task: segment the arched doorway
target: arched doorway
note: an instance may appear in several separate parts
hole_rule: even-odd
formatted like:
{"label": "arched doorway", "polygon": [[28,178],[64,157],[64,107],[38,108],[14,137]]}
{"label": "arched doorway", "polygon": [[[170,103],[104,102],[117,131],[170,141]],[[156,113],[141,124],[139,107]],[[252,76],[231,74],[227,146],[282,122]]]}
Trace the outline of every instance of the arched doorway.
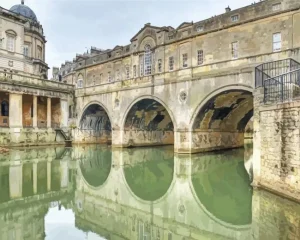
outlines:
{"label": "arched doorway", "polygon": [[228,149],[244,146],[244,135],[246,127],[253,115],[253,97],[250,91],[234,89],[235,90],[228,90],[220,92],[213,96],[206,99],[206,100],[199,109],[192,126],[192,151],[195,152],[212,151],[222,149]]}
{"label": "arched doorway", "polygon": [[170,145],[174,144],[174,127],[173,122],[169,113],[165,107],[161,103],[153,99],[148,98],[137,101],[133,104],[126,115],[126,118],[124,124],[123,145],[128,147],[137,146],[143,146],[166,145]]}
{"label": "arched doorway", "polygon": [[81,119],[79,123],[79,132],[77,138],[80,138],[80,141],[85,142],[101,142],[106,143],[111,141],[111,135],[112,131],[111,126],[111,122],[108,115],[106,111],[103,107],[96,103],[89,105],[84,111],[82,115]]}

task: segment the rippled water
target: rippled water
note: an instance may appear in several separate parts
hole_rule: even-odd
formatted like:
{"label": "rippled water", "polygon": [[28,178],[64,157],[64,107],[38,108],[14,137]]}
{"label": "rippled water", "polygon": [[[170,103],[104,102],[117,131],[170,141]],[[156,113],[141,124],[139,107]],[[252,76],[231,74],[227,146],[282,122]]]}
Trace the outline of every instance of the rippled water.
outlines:
{"label": "rippled water", "polygon": [[261,240],[286,239],[300,239],[300,205],[263,191],[253,190],[251,186],[252,176],[252,147],[216,153],[189,155],[174,155],[171,147],[144,148],[117,150],[104,146],[89,145],[91,146],[76,146],[71,149],[59,148],[14,149],[8,154],[0,155],[0,240],[25,239],[29,240],[40,239],[54,240],[81,239],[100,240],[98,239],[161,240],[216,239],[257,239]]}

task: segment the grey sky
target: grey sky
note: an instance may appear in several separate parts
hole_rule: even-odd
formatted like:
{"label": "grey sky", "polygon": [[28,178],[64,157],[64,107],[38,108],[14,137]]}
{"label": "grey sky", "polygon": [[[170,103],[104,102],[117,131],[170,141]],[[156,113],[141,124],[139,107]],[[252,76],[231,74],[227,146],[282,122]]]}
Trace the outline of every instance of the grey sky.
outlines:
{"label": "grey sky", "polygon": [[[233,9],[245,6],[251,4],[254,0],[199,0],[195,1],[187,0],[151,0],[141,0],[132,1],[126,0],[66,0],[25,0],[25,4],[29,6],[36,14],[38,19],[43,26],[47,41],[46,50],[46,61],[51,69],[54,66],[58,66],[66,60],[72,60],[76,53],[82,53],[92,46],[104,49],[111,48],[117,45],[124,45],[129,43],[131,38],[148,22],[156,26],[171,26],[176,28],[184,21],[192,21],[196,22],[223,13],[228,5]],[[21,0],[1,0],[1,6],[8,9],[15,4],[19,4]]]}

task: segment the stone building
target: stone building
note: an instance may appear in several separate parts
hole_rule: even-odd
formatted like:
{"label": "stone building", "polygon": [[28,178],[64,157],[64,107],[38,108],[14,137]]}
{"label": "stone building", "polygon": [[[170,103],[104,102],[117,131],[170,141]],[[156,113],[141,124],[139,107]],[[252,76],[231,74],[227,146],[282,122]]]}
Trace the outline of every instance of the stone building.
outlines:
{"label": "stone building", "polygon": [[44,34],[42,25],[39,23],[35,13],[21,1],[21,4],[15,5],[9,10],[0,7],[0,145],[32,145],[64,142],[62,136],[57,136],[56,128],[67,127],[68,115],[67,117],[68,105],[68,101],[72,101],[72,96],[73,86],[52,81],[47,80],[48,76],[48,66],[45,62],[45,55],[46,39]]}
{"label": "stone building", "polygon": [[42,25],[39,23],[35,13],[30,8],[24,4],[24,0],[22,0],[20,4],[13,6],[8,10],[0,7],[0,70],[10,72],[12,71],[16,73],[30,75],[46,79],[48,78],[48,66],[45,62],[45,50],[46,38],[45,38]]}

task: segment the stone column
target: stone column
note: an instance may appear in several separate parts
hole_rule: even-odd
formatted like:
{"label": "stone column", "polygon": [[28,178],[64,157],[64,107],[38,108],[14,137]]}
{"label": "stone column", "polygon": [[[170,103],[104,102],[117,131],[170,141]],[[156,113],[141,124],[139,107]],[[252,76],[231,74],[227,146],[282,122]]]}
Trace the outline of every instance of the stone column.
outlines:
{"label": "stone column", "polygon": [[60,123],[60,127],[64,128],[68,126],[68,101],[63,99],[60,99],[61,115]]}
{"label": "stone column", "polygon": [[37,96],[33,96],[33,127],[36,128],[37,128]]}
{"label": "stone column", "polygon": [[22,98],[22,94],[10,93],[9,96],[9,127],[12,128],[22,128],[23,126],[23,117]]}
{"label": "stone column", "polygon": [[174,151],[177,153],[191,153],[192,149],[191,144],[191,132],[186,130],[176,130],[178,131],[174,131]]}
{"label": "stone column", "polygon": [[36,194],[37,194],[37,164],[39,163],[35,162],[33,164],[33,193]]}
{"label": "stone column", "polygon": [[47,162],[47,191],[50,192],[51,190],[51,170],[52,160],[50,157]]}
{"label": "stone column", "polygon": [[47,128],[51,128],[51,98],[47,98]]}

